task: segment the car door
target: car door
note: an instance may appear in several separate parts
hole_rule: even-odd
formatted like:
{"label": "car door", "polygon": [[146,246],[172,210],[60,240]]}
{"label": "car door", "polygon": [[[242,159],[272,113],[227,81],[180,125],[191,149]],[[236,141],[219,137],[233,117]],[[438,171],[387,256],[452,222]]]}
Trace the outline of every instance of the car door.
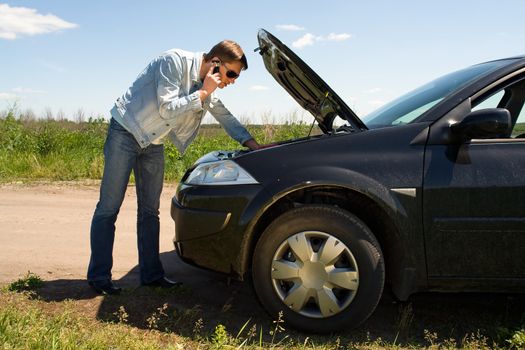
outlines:
{"label": "car door", "polygon": [[[443,286],[439,279],[445,279],[465,287],[470,283],[491,285],[495,281],[508,280],[509,284],[522,283],[525,272],[525,138],[516,137],[525,132],[525,112],[523,106],[525,99],[525,80],[512,83],[503,83],[489,92],[489,97],[472,97],[474,109],[492,107],[507,108],[511,113],[513,124],[512,134],[490,139],[475,139],[459,144],[428,144],[426,150],[423,183],[423,220],[429,285]],[[470,112],[470,102],[468,108],[461,107],[466,113]],[[446,124],[442,123],[435,128],[447,128]],[[431,128],[430,135],[434,132],[443,132]]]}

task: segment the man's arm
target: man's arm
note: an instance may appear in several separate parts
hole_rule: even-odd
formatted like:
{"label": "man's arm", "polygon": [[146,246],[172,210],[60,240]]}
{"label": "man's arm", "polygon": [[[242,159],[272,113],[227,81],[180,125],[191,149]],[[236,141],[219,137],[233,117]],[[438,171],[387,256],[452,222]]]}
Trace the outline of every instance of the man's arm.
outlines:
{"label": "man's arm", "polygon": [[231,137],[237,141],[242,145],[248,147],[253,150],[258,149],[259,145],[247,130],[229,111],[222,103],[219,99],[213,98],[210,102],[210,112],[214,117],[218,121],[228,134]]}

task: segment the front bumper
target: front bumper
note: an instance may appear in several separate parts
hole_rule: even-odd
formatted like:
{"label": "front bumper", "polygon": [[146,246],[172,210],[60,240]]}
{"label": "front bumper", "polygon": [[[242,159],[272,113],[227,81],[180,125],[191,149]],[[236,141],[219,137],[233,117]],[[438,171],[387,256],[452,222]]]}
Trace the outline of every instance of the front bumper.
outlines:
{"label": "front bumper", "polygon": [[176,231],[180,234],[175,236],[175,241],[182,241],[190,239],[195,239],[205,237],[221,231],[227,226],[231,217],[231,212],[216,211],[203,209],[192,209],[183,207],[179,202],[176,197],[173,197],[171,211],[171,215],[176,224]]}
{"label": "front bumper", "polygon": [[171,215],[175,223],[175,232],[174,243],[179,256],[187,263],[215,271],[236,274],[240,274],[241,263],[240,259],[242,246],[246,229],[258,210],[254,202],[261,192],[261,185],[209,186],[195,186],[180,184],[176,195],[172,198]]}

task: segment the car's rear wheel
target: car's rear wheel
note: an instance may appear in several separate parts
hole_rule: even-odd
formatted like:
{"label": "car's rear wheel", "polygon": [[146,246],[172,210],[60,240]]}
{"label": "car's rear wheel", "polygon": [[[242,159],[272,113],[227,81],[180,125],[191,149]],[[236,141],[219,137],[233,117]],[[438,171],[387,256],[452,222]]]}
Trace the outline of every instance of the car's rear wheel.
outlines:
{"label": "car's rear wheel", "polygon": [[319,205],[313,205],[294,209],[283,214],[270,224],[264,232],[256,245],[252,269],[254,286],[261,303],[274,318],[282,310],[284,321],[292,327],[312,332],[328,332],[359,325],[373,312],[382,294],[385,276],[384,260],[377,240],[364,223],[352,214],[339,208]]}

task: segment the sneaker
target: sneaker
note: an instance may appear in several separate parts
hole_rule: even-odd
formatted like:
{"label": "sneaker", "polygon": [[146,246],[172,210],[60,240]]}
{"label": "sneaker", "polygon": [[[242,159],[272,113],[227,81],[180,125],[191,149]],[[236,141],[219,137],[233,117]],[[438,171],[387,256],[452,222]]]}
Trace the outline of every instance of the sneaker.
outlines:
{"label": "sneaker", "polygon": [[121,288],[116,286],[111,280],[104,280],[100,281],[89,281],[88,283],[97,293],[107,295],[111,295],[120,294],[120,293],[122,289]]}

